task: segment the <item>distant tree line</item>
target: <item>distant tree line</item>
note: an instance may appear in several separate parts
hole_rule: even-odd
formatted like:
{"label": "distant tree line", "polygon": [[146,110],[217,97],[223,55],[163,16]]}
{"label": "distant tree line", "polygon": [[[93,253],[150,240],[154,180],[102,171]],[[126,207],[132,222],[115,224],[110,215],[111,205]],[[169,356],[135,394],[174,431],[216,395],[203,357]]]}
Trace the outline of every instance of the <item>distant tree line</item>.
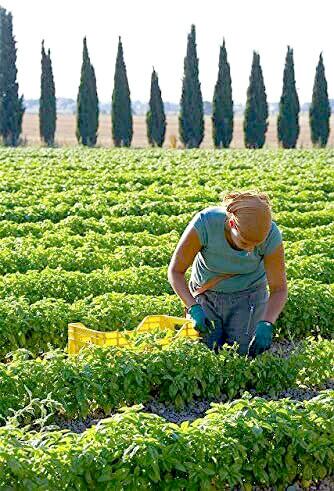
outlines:
{"label": "distant tree line", "polygon": [[[18,92],[15,39],[13,35],[12,14],[0,6],[0,137],[4,145],[15,146],[19,144],[24,111],[23,96],[19,97]],[[204,137],[204,117],[203,102],[199,77],[199,61],[197,57],[196,32],[193,24],[187,39],[187,48],[184,65],[179,117],[179,137],[185,148],[198,148]],[[86,38],[84,38],[80,82],[77,98],[76,125],[76,136],[79,144],[92,147],[96,145],[98,135],[99,115],[99,105],[94,68],[90,60]],[[243,125],[245,147],[254,149],[264,147],[269,113],[264,79],[258,53],[253,53]],[[212,104],[212,133],[214,148],[228,148],[233,138],[233,111],[232,80],[224,39],[219,53],[218,74],[214,90]],[[130,147],[133,136],[133,121],[129,86],[121,38],[119,37],[115,69],[111,108],[112,136],[115,147]],[[283,84],[277,121],[277,136],[280,147],[295,149],[300,131],[299,122],[300,106],[297,91],[294,71],[293,50],[288,45],[283,76]],[[330,129],[329,123],[331,111],[329,101],[322,52],[317,65],[309,114],[311,139],[314,146],[325,147],[328,141]],[[40,134],[41,139],[47,146],[53,146],[55,142],[56,120],[56,98],[50,51],[46,51],[42,40],[41,61],[41,86],[39,112]],[[151,146],[163,147],[166,131],[166,117],[157,73],[153,67],[151,79],[149,106],[146,116],[147,138]]]}

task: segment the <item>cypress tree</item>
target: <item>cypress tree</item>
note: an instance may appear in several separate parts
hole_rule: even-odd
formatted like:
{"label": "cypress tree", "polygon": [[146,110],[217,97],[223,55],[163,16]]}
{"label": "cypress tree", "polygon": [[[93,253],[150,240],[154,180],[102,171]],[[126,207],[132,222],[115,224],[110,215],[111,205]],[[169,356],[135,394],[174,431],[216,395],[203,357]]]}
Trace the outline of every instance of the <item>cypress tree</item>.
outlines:
{"label": "cypress tree", "polygon": [[166,126],[166,120],[162,98],[158,80],[158,76],[153,67],[153,71],[151,77],[151,86],[150,93],[149,110],[146,115],[147,133],[148,140],[150,145],[155,146],[162,147],[165,138]]}
{"label": "cypress tree", "polygon": [[50,53],[50,49],[46,55],[44,47],[44,41],[42,41],[41,60],[41,92],[39,108],[39,123],[41,140],[45,142],[48,146],[52,146],[54,144],[54,140],[56,127],[56,104],[55,87]]}
{"label": "cypress tree", "polygon": [[313,87],[312,102],[309,111],[309,117],[311,133],[311,139],[314,146],[325,147],[329,138],[330,126],[329,122],[331,111],[329,100],[328,98],[327,83],[325,75],[325,70],[323,62],[322,54],[321,52],[319,59],[318,65],[317,65],[315,78]]}
{"label": "cypress tree", "polygon": [[19,99],[18,92],[18,84],[16,80],[17,75],[16,60],[16,42],[13,35],[12,14],[4,9],[0,7],[0,134],[5,145],[16,146],[19,144],[22,127],[22,121],[24,112],[23,95]]}
{"label": "cypress tree", "polygon": [[95,145],[97,140],[97,136],[99,112],[98,99],[97,93],[95,72],[89,57],[86,39],[86,36],[83,41],[83,59],[82,63],[80,84],[77,99],[77,120],[76,135],[78,142],[91,147]]}
{"label": "cypress tree", "polygon": [[200,146],[204,136],[204,116],[202,94],[199,80],[198,57],[197,59],[196,39],[195,26],[192,24],[190,34],[188,35],[187,52],[184,62],[184,74],[182,88],[182,92],[180,104],[179,125],[179,129],[180,139],[186,148],[195,148]]}
{"label": "cypress tree", "polygon": [[268,126],[268,107],[266,94],[262,71],[260,63],[260,57],[258,53],[253,52],[253,57],[251,71],[247,93],[247,99],[244,118],[244,139],[246,148],[262,148],[265,142],[265,136]]}
{"label": "cypress tree", "polygon": [[116,61],[114,80],[114,85],[112,97],[112,136],[114,144],[117,147],[123,146],[130,147],[133,135],[133,126],[130,93],[127,76],[123,53],[123,49],[121,41],[121,37],[119,37],[118,49]]}
{"label": "cypress tree", "polygon": [[224,38],[223,44],[220,48],[219,63],[218,78],[215,86],[212,107],[212,120],[213,140],[215,148],[228,148],[232,140],[233,134],[233,110],[232,87],[230,71],[230,66],[227,60],[227,54]]}
{"label": "cypress tree", "polygon": [[283,77],[283,87],[279,105],[279,113],[277,123],[277,129],[278,139],[283,148],[295,148],[299,134],[299,114],[300,108],[298,96],[296,88],[293,57],[293,50],[288,46]]}

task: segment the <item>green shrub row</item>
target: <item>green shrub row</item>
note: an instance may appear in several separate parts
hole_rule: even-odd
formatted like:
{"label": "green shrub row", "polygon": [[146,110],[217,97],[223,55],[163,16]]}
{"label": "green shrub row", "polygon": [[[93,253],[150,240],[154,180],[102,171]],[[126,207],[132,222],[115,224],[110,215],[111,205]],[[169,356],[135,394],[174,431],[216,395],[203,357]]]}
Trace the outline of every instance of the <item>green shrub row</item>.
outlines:
{"label": "green shrub row", "polygon": [[[129,268],[118,271],[114,271],[107,267],[87,273],[79,271],[66,271],[60,267],[53,269],[47,267],[41,271],[30,270],[25,273],[13,273],[0,277],[0,298],[11,296],[19,297],[24,296],[30,303],[34,303],[44,298],[50,297],[63,299],[70,304],[89,295],[97,296],[109,292],[133,294],[155,295],[172,294],[173,290],[167,278],[167,265],[158,267],[142,266]],[[314,255],[307,257],[299,257],[287,261],[287,277],[291,280],[300,278],[300,276],[326,284],[334,283],[334,259],[329,259],[320,255]]]}
{"label": "green shrub row", "polygon": [[[169,203],[170,214],[160,213],[156,213],[152,204],[153,211],[151,211],[148,203],[147,207],[148,213],[141,216],[128,214],[126,205],[118,205],[118,214],[121,216],[111,216],[109,207],[103,208],[97,201],[92,204],[85,206],[79,203],[74,207],[61,203],[48,209],[43,203],[34,207],[22,207],[15,210],[0,210],[0,220],[22,223],[23,222],[38,222],[47,219],[53,222],[59,222],[70,215],[75,215],[85,219],[94,217],[96,219],[103,219],[108,225],[113,232],[119,230],[136,232],[146,230],[152,233],[157,234],[166,233],[176,227],[179,231],[183,230],[192,216],[199,210],[208,205],[208,203],[196,204],[191,204],[191,211],[184,212],[181,205],[178,204],[174,205],[178,208],[179,214],[173,214],[173,210]],[[334,210],[332,206],[331,208],[305,212],[294,211],[292,212],[279,212],[274,215],[275,220],[279,226],[282,225],[289,227],[305,227],[310,228],[317,225],[325,225],[333,223],[334,217]]]}
{"label": "green shrub row", "polygon": [[71,215],[59,222],[54,223],[50,220],[46,220],[34,223],[30,222],[18,224],[10,221],[0,221],[0,237],[32,235],[42,238],[42,234],[47,231],[59,232],[64,231],[69,234],[78,234],[83,235],[91,231],[104,234],[112,232],[133,232],[131,233],[146,232],[155,235],[160,235],[168,233],[175,230],[181,234],[195,213],[188,213],[177,216],[160,216],[157,214],[146,215],[141,217],[104,217],[99,220],[95,218],[83,218],[75,215]]}
{"label": "green shrub row", "polygon": [[90,295],[97,296],[109,292],[132,294],[154,295],[173,294],[173,290],[167,278],[167,267],[140,266],[112,272],[108,267],[96,270],[90,273],[85,273],[77,271],[66,271],[60,268],[52,269],[48,267],[40,271],[29,270],[28,272],[10,274],[0,277],[0,298],[11,296],[19,297],[24,296],[31,304],[48,297],[59,298],[71,303]]}
{"label": "green shrub row", "polygon": [[[269,150],[252,155],[246,151],[234,150],[223,154],[216,151],[198,150],[192,152],[167,150],[134,149],[125,154],[121,149],[94,150],[94,155],[80,149],[70,152],[66,148],[43,153],[42,149],[25,149],[11,155],[3,153],[0,165],[4,176],[1,190],[13,192],[20,189],[24,183],[33,192],[36,188],[36,177],[43,177],[40,188],[52,191],[57,190],[62,191],[72,189],[79,185],[93,193],[100,189],[107,190],[115,183],[122,187],[129,183],[132,190],[134,184],[143,184],[147,186],[157,181],[161,184],[175,182],[189,183],[202,182],[206,184],[219,184],[224,186],[233,176],[236,180],[236,186],[240,186],[246,179],[256,183],[254,177],[265,176],[269,189],[286,191],[289,197],[293,188],[300,187],[302,195],[299,200],[304,201],[305,197],[322,191],[333,192],[333,186],[329,178],[333,175],[332,166],[332,157],[330,149],[323,152],[316,150],[299,150],[288,155],[282,152]],[[92,182],[98,182],[101,186],[92,186]],[[64,186],[64,176],[69,177]]]}
{"label": "green shrub row", "polygon": [[334,230],[334,222],[326,225],[321,225],[315,226],[311,228],[297,227],[289,227],[280,225],[284,242],[294,242],[302,240],[311,238],[314,240],[322,239],[333,240]]}
{"label": "green shrub row", "polygon": [[7,248],[0,250],[0,274],[5,274],[19,272],[23,273],[29,270],[41,270],[47,267],[54,269],[58,267],[68,271],[80,271],[86,273],[105,267],[115,271],[122,270],[132,266],[138,267],[142,265],[148,265],[153,267],[162,266],[168,264],[175,248],[175,244],[169,243],[159,246],[120,246],[111,251],[87,245],[76,249],[68,245],[61,247],[52,247],[44,248],[42,244],[36,247],[18,247],[14,250]]}
{"label": "green shrub row", "polygon": [[[140,217],[130,217],[112,218],[104,217],[99,220],[93,217],[89,218],[85,218],[74,215],[70,215],[63,220],[55,223],[50,220],[46,220],[39,222],[35,222],[17,223],[6,220],[0,221],[0,238],[9,237],[19,237],[30,236],[38,238],[43,237],[43,234],[52,233],[56,235],[62,234],[66,234],[64,238],[66,243],[69,243],[71,236],[77,234],[83,236],[91,233],[104,234],[119,232],[136,234],[141,232],[156,235],[166,234],[176,230],[180,235],[194,214],[195,213],[188,213],[184,215],[169,217],[160,216],[156,214]],[[306,239],[311,237],[316,238],[323,238],[329,235],[333,235],[334,227],[333,221],[323,225],[302,226],[298,222],[296,227],[279,224],[285,240],[292,241]]]}
{"label": "green shrub row", "polygon": [[[94,249],[106,249],[111,250],[118,246],[127,245],[135,245],[140,246],[144,245],[159,246],[177,242],[181,234],[175,230],[159,235],[155,235],[146,231],[138,232],[124,232],[120,231],[113,233],[108,232],[104,233],[100,233],[95,230],[88,230],[82,235],[76,232],[62,229],[55,232],[51,230],[44,230],[42,227],[39,232],[30,230],[28,235],[17,236],[14,230],[12,235],[0,238],[0,250],[10,249],[13,250],[30,248],[42,245],[44,248],[70,246],[74,248],[86,247],[90,247]],[[332,224],[316,227],[311,229],[293,228],[282,227],[283,240],[286,248],[291,248],[292,243],[311,238],[323,241],[333,241],[334,231],[334,221]]]}
{"label": "green shrub row", "polygon": [[[117,230],[142,231],[143,224],[147,225],[147,230],[154,234],[165,233],[173,229],[173,228],[166,229],[169,223],[176,223],[176,229],[181,227],[182,232],[190,219],[196,212],[209,205],[204,202],[202,207],[194,207],[193,212],[186,212],[173,215],[159,214],[153,211],[140,217],[135,215],[115,217],[105,215],[103,218],[109,226],[110,230],[117,231]],[[334,214],[332,203],[330,208],[322,209],[314,211],[302,212],[297,211],[289,212],[278,212],[274,214],[274,220],[277,222],[278,226],[310,228],[317,226],[329,225],[333,224]],[[154,223],[149,224],[153,219]],[[159,226],[159,221],[161,222]]]}
{"label": "green shrub row", "polygon": [[[43,400],[48,396],[61,405],[61,412],[65,419],[84,417],[100,409],[108,414],[121,406],[147,402],[153,397],[162,402],[171,402],[179,409],[196,399],[213,399],[225,394],[231,399],[246,390],[254,389],[258,394],[268,393],[272,396],[288,388],[321,386],[334,375],[334,341],[308,337],[287,357],[282,357],[266,352],[252,360],[236,354],[236,345],[232,347],[225,345],[217,355],[200,342],[183,339],[174,341],[161,350],[155,343],[154,336],[138,335],[137,347],[124,349],[113,347],[86,346],[78,355],[69,356],[61,350],[44,353],[43,358],[27,359],[30,355],[27,350],[20,350],[13,353],[10,363],[0,365],[0,415],[3,422],[14,411],[22,409],[33,399]],[[26,413],[20,420],[20,425],[29,423],[41,415]],[[144,346],[141,340],[149,343]]]}
{"label": "green shrub row", "polygon": [[330,259],[334,258],[333,236],[330,236],[325,238],[320,238],[316,240],[312,238],[302,240],[285,244],[285,256],[287,260],[302,256],[312,256],[316,254],[322,255]]}
{"label": "green shrub row", "polygon": [[0,334],[1,338],[0,353],[0,359],[4,357],[9,351],[22,347],[30,349],[36,353],[42,350],[47,350],[49,343],[54,347],[64,347],[67,342],[67,327],[69,322],[82,322],[91,328],[105,331],[131,329],[135,328],[146,315],[160,314],[173,315],[183,315],[183,310],[180,301],[173,295],[150,296],[144,295],[131,295],[123,293],[109,293],[95,297],[90,296],[70,304],[61,299],[49,297],[36,302],[30,305],[26,298],[12,296],[5,299],[0,299]]}
{"label": "green shrub row", "polygon": [[[85,203],[83,199],[73,205],[62,202],[56,204],[51,202],[25,206],[17,206],[9,208],[0,204],[0,219],[19,223],[26,222],[36,222],[48,219],[54,222],[58,222],[70,215],[75,215],[84,218],[89,218],[93,217],[97,219],[104,217],[117,217],[130,216],[137,217],[149,215],[153,213],[164,216],[176,216],[187,213],[194,213],[199,210],[208,206],[217,204],[212,202],[195,202],[195,203],[183,201],[149,201],[145,203],[139,203],[134,197],[134,202],[131,201],[131,194],[126,202],[111,206],[100,201],[97,196],[91,197],[90,202]],[[320,202],[319,209],[326,207],[326,202]]]}
{"label": "green shrub row", "polygon": [[[62,195],[57,194],[53,196],[48,194],[47,198],[38,196],[37,203],[27,197],[21,202],[15,195],[15,201],[10,197],[11,201],[0,205],[0,219],[21,223],[28,221],[36,222],[48,219],[57,222],[72,214],[86,218],[94,217],[99,219],[105,216],[119,217],[124,216],[141,216],[156,213],[160,215],[178,215],[197,211],[208,206],[218,206],[220,202],[218,195],[215,199],[202,197],[195,201],[185,200],[179,196],[179,189],[177,189],[174,196],[167,196],[154,194],[144,196],[129,192],[121,193],[116,197],[114,191],[111,197],[103,193],[90,195],[82,194],[78,203],[77,195],[66,201]],[[281,200],[273,198],[272,203],[275,214],[284,213],[284,217],[288,214],[301,214],[318,211],[322,213],[333,208],[331,202],[321,201],[290,203],[287,199]]]}
{"label": "green shrub row", "polygon": [[[66,243],[62,246],[45,247],[42,238],[37,245],[29,245],[24,241],[17,240],[14,246],[10,246],[11,240],[7,240],[1,245],[5,246],[0,250],[0,274],[17,273],[23,273],[29,270],[41,270],[47,267],[54,269],[59,267],[67,271],[78,271],[86,273],[106,267],[112,270],[116,271],[132,267],[138,267],[144,265],[155,267],[168,265],[177,243],[170,240],[171,234],[163,235],[163,240],[161,244],[153,245],[127,245],[117,246],[111,249],[98,247],[100,245],[89,242],[81,247],[76,248]],[[334,250],[332,240],[327,237],[316,241],[309,239],[285,244],[285,253],[287,261],[300,256],[312,256],[316,254],[323,256],[323,261],[334,259]],[[326,271],[320,271],[316,263],[314,264],[314,273],[316,277],[329,278]],[[329,262],[324,268],[330,267]],[[308,271],[313,267],[309,264]]]}
{"label": "green shrub row", "polygon": [[[112,189],[106,189],[105,182],[96,181],[94,188],[89,184],[81,184],[73,182],[69,184],[58,183],[48,183],[49,187],[46,190],[43,186],[44,182],[40,182],[38,188],[31,188],[25,181],[15,193],[8,191],[1,191],[0,205],[9,209],[13,209],[17,206],[28,206],[39,204],[43,198],[47,204],[56,205],[62,203],[74,206],[78,201],[78,195],[80,195],[80,203],[88,205],[97,200],[103,206],[112,207],[123,203],[134,202],[141,204],[149,202],[175,202],[176,197],[179,202],[192,203],[219,202],[219,190],[211,190],[199,185],[192,189],[191,195],[188,189],[181,187],[176,183],[161,184],[155,182],[148,186],[139,183],[133,184],[130,178],[128,182],[108,181],[107,186]],[[316,190],[312,198],[306,195],[302,199],[292,205],[297,209],[299,202],[301,209],[306,209],[309,203],[326,203],[330,200],[327,194]],[[287,201],[285,196],[277,202],[280,207]],[[119,189],[117,185],[124,189]]]}
{"label": "green shrub row", "polygon": [[292,279],[304,278],[318,281],[327,284],[334,283],[334,257],[330,258],[321,254],[313,254],[308,256],[304,255],[296,255],[295,257],[291,257],[289,250],[294,248],[287,247],[289,257],[290,254],[291,259],[286,259],[286,268],[287,278]]}
{"label": "green shrub row", "polygon": [[278,226],[283,225],[287,227],[305,227],[310,228],[317,225],[324,225],[333,223],[334,217],[334,211],[333,206],[331,208],[327,209],[305,212],[305,213],[297,211],[289,212],[281,212],[275,213],[275,220]]}
{"label": "green shrub row", "polygon": [[1,489],[58,490],[94,489],[99,490],[126,489],[130,491],[156,489],[168,491],[177,490],[233,489],[237,485],[248,491],[255,485],[265,487],[270,485],[281,491],[298,479],[304,487],[334,471],[334,456],[332,445],[334,437],[334,391],[325,391],[316,398],[300,403],[284,400],[270,402],[260,398],[244,398],[228,404],[217,404],[210,409],[205,417],[190,424],[186,423],[179,425],[167,422],[159,416],[140,412],[141,406],[127,409],[79,435],[62,431],[27,432],[11,427],[0,429],[0,485]]}
{"label": "green shrub row", "polygon": [[[184,316],[183,304],[175,294],[166,294],[157,296],[140,294],[110,293],[96,296],[90,295],[71,304],[64,300],[51,297],[40,300],[32,304],[24,297],[9,296],[4,299],[0,299],[0,333],[1,339],[0,358],[4,357],[7,352],[22,347],[30,349],[35,352],[47,349],[49,343],[55,347],[64,347],[67,339],[67,326],[69,322],[81,322],[89,328],[105,331],[113,330],[132,329],[138,325],[146,315],[163,314],[177,316]],[[329,338],[333,336],[334,314],[334,285],[326,285],[310,280],[295,280],[289,284],[289,298],[281,314],[275,324],[275,332],[280,337],[299,339],[310,334],[319,334]]]}
{"label": "green shrub row", "polygon": [[[60,203],[72,206],[76,206],[80,194],[80,205],[90,205],[94,202],[98,202],[102,207],[119,205],[132,202],[144,206],[150,202],[154,208],[153,202],[159,203],[175,202],[198,203],[220,203],[220,187],[205,188],[200,184],[191,187],[191,195],[187,186],[181,186],[175,179],[173,185],[154,182],[150,185],[142,185],[137,180],[137,176],[129,175],[126,183],[123,178],[118,181],[108,179],[107,190],[104,182],[96,182],[94,188],[89,184],[75,182],[59,183],[55,182],[62,173],[66,174],[66,169],[59,168],[57,175],[52,176],[52,180],[43,180],[37,187],[25,179],[15,191],[3,189],[0,196],[0,211],[12,210],[18,207],[40,206],[41,200],[45,206],[56,206]],[[303,212],[324,208],[333,198],[332,194],[315,188],[306,190],[301,190],[298,181],[296,190],[292,189],[287,190],[277,175],[274,183],[272,179],[267,179],[265,191],[269,194],[273,208],[276,212],[297,210]],[[319,181],[323,178],[321,171],[316,173]],[[234,171],[229,171],[230,177],[233,178]],[[275,175],[276,170],[274,166],[271,173]],[[143,214],[140,207],[138,215]],[[210,177],[216,172],[214,168]],[[20,177],[16,175],[18,182],[20,182]],[[134,214],[130,207],[129,213]],[[239,174],[243,169],[238,168]],[[118,184],[121,189],[117,188]]]}
{"label": "green shrub row", "polygon": [[0,250],[9,249],[17,250],[19,247],[22,251],[27,248],[35,248],[39,245],[43,245],[43,248],[70,246],[74,248],[78,248],[86,246],[95,249],[106,249],[111,251],[117,247],[126,245],[145,246],[143,245],[157,246],[166,245],[172,242],[176,244],[180,236],[179,232],[173,231],[160,235],[154,235],[144,231],[139,233],[127,232],[121,232],[101,234],[94,231],[89,231],[84,235],[66,233],[64,230],[55,233],[51,231],[47,231],[39,237],[30,234],[26,236],[18,237],[14,235],[9,237],[0,238]]}

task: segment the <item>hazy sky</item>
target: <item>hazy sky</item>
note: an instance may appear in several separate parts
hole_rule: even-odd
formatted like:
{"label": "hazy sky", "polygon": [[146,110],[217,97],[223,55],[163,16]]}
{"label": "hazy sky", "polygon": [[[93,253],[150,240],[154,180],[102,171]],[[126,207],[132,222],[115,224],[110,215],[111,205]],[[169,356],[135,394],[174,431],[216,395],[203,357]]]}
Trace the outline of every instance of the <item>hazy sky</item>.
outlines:
{"label": "hazy sky", "polygon": [[253,50],[259,53],[269,102],[278,101],[281,93],[283,70],[287,44],[294,48],[295,73],[300,102],[310,101],[316,65],[322,50],[323,54],[330,98],[334,98],[334,0],[227,0],[169,0],[165,2],[158,0],[75,0],[0,0],[0,5],[12,12],[14,32],[17,43],[17,62],[19,87],[25,98],[38,98],[40,93],[40,59],[41,39],[45,39],[46,48],[50,48],[55,80],[57,97],[67,97],[76,98],[79,82],[82,53],[82,40],[86,34],[90,57],[96,72],[99,101],[108,102],[111,98],[118,38],[121,34],[132,100],[148,101],[152,65],[158,73],[161,91],[164,101],[179,102],[181,91],[184,59],[188,34],[192,23],[196,26],[197,46],[201,87],[204,100],[212,100],[213,91],[217,76],[219,47],[225,37],[232,78],[234,102],[245,103]]}

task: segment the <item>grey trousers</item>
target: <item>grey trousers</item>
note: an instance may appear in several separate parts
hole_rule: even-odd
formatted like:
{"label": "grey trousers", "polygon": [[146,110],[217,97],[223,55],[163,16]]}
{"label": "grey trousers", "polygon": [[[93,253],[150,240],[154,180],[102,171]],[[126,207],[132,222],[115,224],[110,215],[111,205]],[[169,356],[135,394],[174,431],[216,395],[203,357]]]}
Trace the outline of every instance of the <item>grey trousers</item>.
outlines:
{"label": "grey trousers", "polygon": [[[196,302],[201,305],[208,318],[214,322],[215,328],[210,334],[203,336],[203,342],[211,349],[217,352],[224,343],[231,345],[236,341],[239,345],[238,353],[243,355],[247,353],[249,343],[254,335],[257,322],[263,319],[264,311],[269,298],[269,293],[267,289],[267,282],[240,292],[224,293],[208,290],[196,297]],[[190,282],[190,288],[192,291],[192,286]]]}

